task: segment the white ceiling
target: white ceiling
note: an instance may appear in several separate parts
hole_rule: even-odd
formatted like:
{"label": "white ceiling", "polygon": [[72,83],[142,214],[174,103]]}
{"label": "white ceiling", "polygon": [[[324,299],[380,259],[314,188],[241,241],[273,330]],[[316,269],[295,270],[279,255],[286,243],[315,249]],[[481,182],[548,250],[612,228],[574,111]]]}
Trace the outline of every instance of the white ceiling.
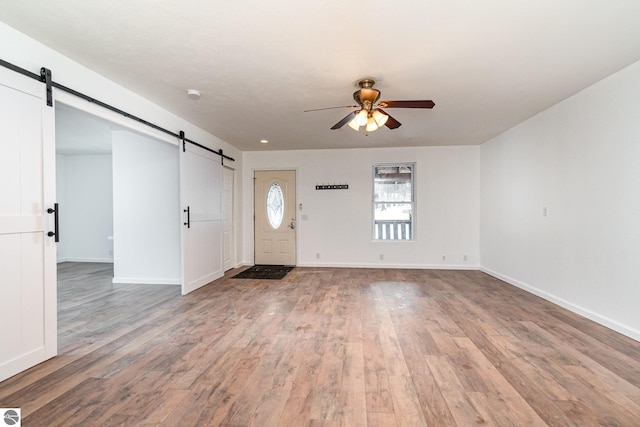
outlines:
{"label": "white ceiling", "polygon": [[[112,0],[104,2],[67,0],[0,0],[0,20],[194,123],[242,150],[374,147],[479,144],[616,71],[640,59],[640,0],[563,0],[412,0],[378,1],[322,0],[311,2],[296,0],[244,0],[226,1],[204,0]],[[395,130],[384,128],[367,136],[355,132],[347,126],[335,131],[328,129],[350,112],[347,108],[304,113],[306,109],[350,105],[357,80],[366,76],[376,77],[382,100],[431,99],[437,104],[433,110],[390,109],[386,111],[404,125]],[[198,89],[203,95],[197,102],[186,97],[186,89]],[[270,144],[259,144],[264,137]]]}

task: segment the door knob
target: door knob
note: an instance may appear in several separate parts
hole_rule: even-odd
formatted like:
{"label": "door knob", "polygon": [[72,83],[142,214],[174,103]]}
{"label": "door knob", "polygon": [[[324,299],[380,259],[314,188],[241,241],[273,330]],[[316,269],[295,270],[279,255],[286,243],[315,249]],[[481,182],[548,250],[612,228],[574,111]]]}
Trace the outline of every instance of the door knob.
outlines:
{"label": "door knob", "polygon": [[295,221],[291,221],[290,226],[291,229],[295,229],[296,227],[296,223]]}

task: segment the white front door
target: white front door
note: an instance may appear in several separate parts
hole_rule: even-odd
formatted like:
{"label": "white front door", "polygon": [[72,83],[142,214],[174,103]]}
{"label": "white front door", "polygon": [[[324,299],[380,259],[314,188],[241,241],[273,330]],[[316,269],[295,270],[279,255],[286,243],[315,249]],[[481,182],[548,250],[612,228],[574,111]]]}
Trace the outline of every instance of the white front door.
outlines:
{"label": "white front door", "polygon": [[254,178],[254,198],[255,232],[254,246],[255,256],[255,264],[278,265],[296,265],[296,171],[290,170],[286,171],[255,171]]}
{"label": "white front door", "polygon": [[54,230],[54,213],[48,214],[46,209],[53,209],[55,200],[55,151],[54,108],[47,106],[45,100],[45,85],[11,71],[0,68],[0,195],[0,299],[2,306],[0,313],[0,381],[52,357],[57,354],[56,256],[55,236],[47,235]]}
{"label": "white front door", "polygon": [[223,178],[221,161],[220,156],[188,143],[185,146],[186,151],[180,150],[181,207],[183,207],[182,218],[183,263],[182,294],[186,294],[223,276],[223,227],[222,198]]}
{"label": "white front door", "polygon": [[224,271],[231,269],[234,265],[234,256],[233,221],[233,200],[234,178],[234,170],[226,167],[224,167],[223,172],[223,224],[224,246]]}

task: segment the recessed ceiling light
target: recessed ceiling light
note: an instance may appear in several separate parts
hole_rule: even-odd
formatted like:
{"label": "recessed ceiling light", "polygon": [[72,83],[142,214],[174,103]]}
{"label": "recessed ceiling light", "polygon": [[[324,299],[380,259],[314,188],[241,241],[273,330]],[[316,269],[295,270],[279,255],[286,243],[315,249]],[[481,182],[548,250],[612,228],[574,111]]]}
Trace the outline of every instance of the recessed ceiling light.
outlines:
{"label": "recessed ceiling light", "polygon": [[199,99],[201,95],[199,91],[194,89],[191,89],[187,90],[187,97],[190,99],[194,100],[198,100]]}
{"label": "recessed ceiling light", "polygon": [[265,139],[261,139],[260,142],[260,143],[265,144],[267,144],[269,141]]}

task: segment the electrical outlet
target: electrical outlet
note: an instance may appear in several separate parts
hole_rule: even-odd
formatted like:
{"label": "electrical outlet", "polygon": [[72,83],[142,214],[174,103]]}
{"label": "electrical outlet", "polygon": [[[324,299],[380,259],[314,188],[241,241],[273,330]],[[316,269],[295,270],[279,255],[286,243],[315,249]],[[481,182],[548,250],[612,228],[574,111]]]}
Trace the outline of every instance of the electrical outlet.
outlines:
{"label": "electrical outlet", "polygon": [[380,254],[379,256],[379,260],[382,260],[380,261],[384,260],[384,254]]}
{"label": "electrical outlet", "polygon": [[446,256],[444,253],[442,256],[442,261],[445,261],[446,260]]}
{"label": "electrical outlet", "polygon": [[467,255],[463,255],[463,261],[466,261],[464,262],[468,261],[468,256]]}
{"label": "electrical outlet", "polygon": [[316,255],[316,259],[320,259],[320,253],[317,253]]}

